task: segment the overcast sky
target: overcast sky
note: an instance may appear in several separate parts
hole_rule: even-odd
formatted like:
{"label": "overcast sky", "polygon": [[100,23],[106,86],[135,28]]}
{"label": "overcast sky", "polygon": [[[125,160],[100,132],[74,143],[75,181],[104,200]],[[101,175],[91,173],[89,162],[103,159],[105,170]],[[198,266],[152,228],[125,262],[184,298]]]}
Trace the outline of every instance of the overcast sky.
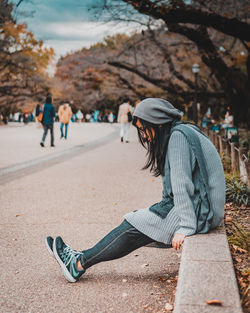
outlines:
{"label": "overcast sky", "polygon": [[[114,23],[110,24],[106,24],[101,21],[94,20],[92,11],[87,10],[91,6],[103,0],[23,0],[23,1],[17,10],[17,22],[26,22],[29,30],[30,30],[35,34],[35,38],[43,40],[46,46],[53,47],[57,57],[73,51],[81,49],[83,47],[89,47],[94,43],[102,41],[104,37],[120,32],[129,32],[133,26],[122,23],[118,25]],[[17,4],[20,0],[12,0],[13,4]]]}

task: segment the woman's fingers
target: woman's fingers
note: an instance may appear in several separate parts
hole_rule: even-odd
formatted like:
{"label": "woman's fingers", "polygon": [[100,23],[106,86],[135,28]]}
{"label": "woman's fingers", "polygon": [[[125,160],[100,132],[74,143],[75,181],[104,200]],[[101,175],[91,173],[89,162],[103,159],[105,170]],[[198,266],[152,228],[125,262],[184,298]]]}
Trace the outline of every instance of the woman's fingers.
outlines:
{"label": "woman's fingers", "polygon": [[178,245],[177,240],[173,239],[172,244],[172,248],[173,246],[174,250],[178,250]]}
{"label": "woman's fingers", "polygon": [[179,241],[178,239],[177,247],[178,251],[181,247],[182,241],[181,238]]}
{"label": "woman's fingers", "polygon": [[181,249],[180,248],[180,238],[177,242],[176,247],[177,245],[177,250]]}
{"label": "woman's fingers", "polygon": [[172,240],[172,246],[174,249],[175,251],[176,249],[176,244],[174,240]]}
{"label": "woman's fingers", "polygon": [[184,238],[187,236],[180,234],[175,234],[173,239],[172,242],[172,246],[175,250],[179,250],[184,241]]}

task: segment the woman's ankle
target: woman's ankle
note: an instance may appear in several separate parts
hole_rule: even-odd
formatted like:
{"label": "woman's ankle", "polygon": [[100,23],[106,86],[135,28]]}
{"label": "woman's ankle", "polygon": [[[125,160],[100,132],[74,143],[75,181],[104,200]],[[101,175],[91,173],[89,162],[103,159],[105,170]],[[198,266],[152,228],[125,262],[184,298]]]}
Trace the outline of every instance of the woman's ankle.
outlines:
{"label": "woman's ankle", "polygon": [[81,271],[85,269],[82,267],[80,259],[79,259],[76,264],[77,270]]}

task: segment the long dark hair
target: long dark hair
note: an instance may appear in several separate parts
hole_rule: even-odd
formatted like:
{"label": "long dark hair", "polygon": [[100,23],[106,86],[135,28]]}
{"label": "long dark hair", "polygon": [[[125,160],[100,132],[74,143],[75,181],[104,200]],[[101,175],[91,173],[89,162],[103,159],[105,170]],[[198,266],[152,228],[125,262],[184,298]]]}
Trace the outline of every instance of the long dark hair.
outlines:
{"label": "long dark hair", "polygon": [[[134,116],[132,121],[133,125],[137,128],[139,140],[142,145],[147,151],[147,160],[146,164],[143,169],[149,168],[150,170],[156,177],[160,175],[164,176],[164,171],[166,155],[168,144],[170,137],[170,132],[172,125],[172,121],[161,125],[157,125],[146,121],[140,118],[140,119]],[[142,126],[142,129],[139,129],[136,124],[137,120],[139,120]],[[145,136],[147,129],[150,140]],[[155,134],[153,137],[152,128]]]}

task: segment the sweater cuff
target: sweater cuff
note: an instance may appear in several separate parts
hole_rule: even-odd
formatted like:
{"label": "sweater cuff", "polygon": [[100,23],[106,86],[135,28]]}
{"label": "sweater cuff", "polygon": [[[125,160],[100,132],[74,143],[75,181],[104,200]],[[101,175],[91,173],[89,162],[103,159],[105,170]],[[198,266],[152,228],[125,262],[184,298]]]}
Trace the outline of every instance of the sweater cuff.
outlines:
{"label": "sweater cuff", "polygon": [[176,233],[185,235],[186,236],[190,236],[194,234],[195,234],[195,230],[193,229],[181,227],[181,228],[178,229],[175,233],[176,235]]}

